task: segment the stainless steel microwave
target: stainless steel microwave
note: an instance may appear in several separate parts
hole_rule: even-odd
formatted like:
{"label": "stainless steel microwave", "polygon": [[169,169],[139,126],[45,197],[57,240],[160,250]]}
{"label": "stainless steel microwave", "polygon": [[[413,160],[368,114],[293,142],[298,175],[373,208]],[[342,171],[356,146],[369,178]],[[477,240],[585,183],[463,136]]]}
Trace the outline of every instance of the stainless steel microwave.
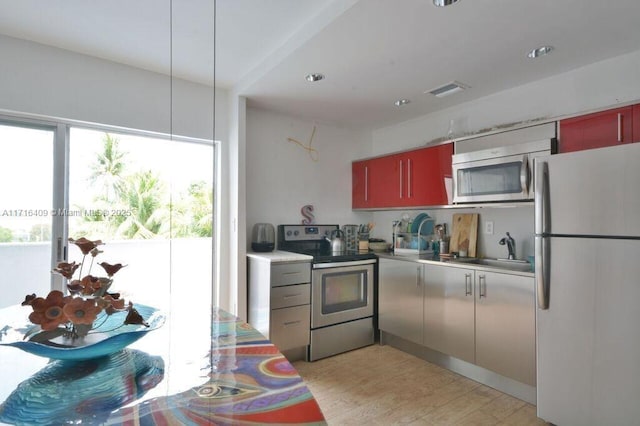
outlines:
{"label": "stainless steel microwave", "polygon": [[469,203],[519,201],[533,200],[534,196],[533,179],[533,162],[535,158],[552,154],[556,151],[556,139],[546,139],[544,140],[497,148],[493,148],[453,155],[452,160],[453,184],[453,203]]}

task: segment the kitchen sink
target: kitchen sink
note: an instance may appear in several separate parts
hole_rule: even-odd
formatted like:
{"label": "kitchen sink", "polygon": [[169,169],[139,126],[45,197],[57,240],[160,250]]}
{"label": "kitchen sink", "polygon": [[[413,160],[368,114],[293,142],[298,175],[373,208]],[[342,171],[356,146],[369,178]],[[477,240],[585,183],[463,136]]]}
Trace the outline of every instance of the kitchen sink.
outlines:
{"label": "kitchen sink", "polygon": [[484,266],[523,272],[531,272],[531,264],[524,260],[497,259],[491,258],[458,258],[451,261],[455,262],[468,263],[476,264]]}

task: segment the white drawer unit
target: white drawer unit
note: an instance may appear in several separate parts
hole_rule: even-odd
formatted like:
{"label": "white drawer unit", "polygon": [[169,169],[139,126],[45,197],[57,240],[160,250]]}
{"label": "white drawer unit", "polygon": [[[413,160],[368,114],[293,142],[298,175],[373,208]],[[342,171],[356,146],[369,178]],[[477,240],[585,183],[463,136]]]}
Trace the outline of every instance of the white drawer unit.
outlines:
{"label": "white drawer unit", "polygon": [[309,261],[304,263],[294,263],[272,264],[270,271],[270,281],[271,287],[275,287],[301,283],[307,283],[311,281],[311,269]]}
{"label": "white drawer unit", "polygon": [[275,252],[266,254],[251,253],[248,257],[248,322],[275,344],[282,353],[291,361],[306,358],[307,348],[310,342],[311,257],[285,252]]}
{"label": "white drawer unit", "polygon": [[271,309],[277,309],[295,306],[310,304],[310,284],[299,284],[295,285],[276,287],[271,288]]}
{"label": "white drawer unit", "polygon": [[280,351],[285,351],[308,345],[310,338],[310,329],[309,325],[310,309],[310,304],[298,306],[271,310],[270,340],[278,347]]}

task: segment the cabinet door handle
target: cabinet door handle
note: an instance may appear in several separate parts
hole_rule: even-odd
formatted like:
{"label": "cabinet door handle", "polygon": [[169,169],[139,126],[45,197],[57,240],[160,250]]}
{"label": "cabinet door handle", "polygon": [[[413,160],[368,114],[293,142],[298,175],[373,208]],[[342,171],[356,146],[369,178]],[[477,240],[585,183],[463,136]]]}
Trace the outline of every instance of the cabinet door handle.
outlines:
{"label": "cabinet door handle", "polygon": [[486,276],[482,275],[480,275],[479,278],[479,298],[486,298]]}
{"label": "cabinet door handle", "polygon": [[399,194],[400,198],[403,198],[403,162],[401,159],[399,162]]}
{"label": "cabinet door handle", "polygon": [[465,274],[465,296],[469,296],[472,295],[471,278],[471,274]]}
{"label": "cabinet door handle", "polygon": [[284,326],[288,326],[297,324],[301,323],[301,320],[295,320],[297,321],[293,321],[285,322],[283,324]]}
{"label": "cabinet door handle", "polygon": [[368,166],[365,166],[365,192],[364,197],[365,201],[368,201]]}
{"label": "cabinet door handle", "polygon": [[421,272],[422,268],[421,267],[417,267],[417,276],[416,283],[417,287],[420,287],[421,277]]}
{"label": "cabinet door handle", "polygon": [[407,182],[407,198],[411,198],[412,194],[411,195],[412,188],[411,177],[412,169],[411,165],[411,161],[409,158],[407,161],[407,173],[408,177]]}
{"label": "cabinet door handle", "polygon": [[622,142],[622,113],[618,113],[617,116],[617,132],[618,130],[617,140],[618,142]]}

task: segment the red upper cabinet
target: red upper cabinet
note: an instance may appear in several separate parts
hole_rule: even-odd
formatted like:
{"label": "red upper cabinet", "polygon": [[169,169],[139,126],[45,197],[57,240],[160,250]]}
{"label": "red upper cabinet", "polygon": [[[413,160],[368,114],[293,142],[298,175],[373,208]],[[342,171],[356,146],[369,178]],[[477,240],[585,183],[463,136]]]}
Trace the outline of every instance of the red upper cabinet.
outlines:
{"label": "red upper cabinet", "polygon": [[380,157],[370,160],[370,166],[371,166],[369,178],[371,199],[373,206],[377,208],[384,207],[393,207],[397,206],[400,198],[400,189],[402,185],[401,177],[402,173],[402,164],[399,153],[398,154]]}
{"label": "red upper cabinet", "polygon": [[634,107],[628,106],[567,119],[560,121],[560,139],[558,145],[558,152],[562,153],[603,147],[617,145],[624,143],[628,143],[639,139],[632,136],[632,121]]}
{"label": "red upper cabinet", "polygon": [[640,104],[637,104],[633,106],[632,132],[632,142],[640,142]]}
{"label": "red upper cabinet", "polygon": [[375,158],[352,163],[352,208],[385,208],[418,206],[441,205],[447,204],[447,200],[444,177],[451,176],[451,157],[453,153],[453,143]]}
{"label": "red upper cabinet", "polygon": [[361,208],[376,208],[393,206],[398,195],[396,190],[399,186],[399,176],[397,155],[392,155],[368,160],[358,161],[352,163],[352,208],[356,209]]}
{"label": "red upper cabinet", "polygon": [[357,161],[352,163],[352,208],[354,209],[370,207],[369,190],[369,181],[368,176],[369,168],[368,161]]}
{"label": "red upper cabinet", "polygon": [[451,159],[453,152],[453,143],[450,143],[427,148],[424,148],[406,153],[405,180],[405,185],[404,196],[402,206],[417,206],[444,205],[448,204],[444,178],[450,177],[452,172]]}

